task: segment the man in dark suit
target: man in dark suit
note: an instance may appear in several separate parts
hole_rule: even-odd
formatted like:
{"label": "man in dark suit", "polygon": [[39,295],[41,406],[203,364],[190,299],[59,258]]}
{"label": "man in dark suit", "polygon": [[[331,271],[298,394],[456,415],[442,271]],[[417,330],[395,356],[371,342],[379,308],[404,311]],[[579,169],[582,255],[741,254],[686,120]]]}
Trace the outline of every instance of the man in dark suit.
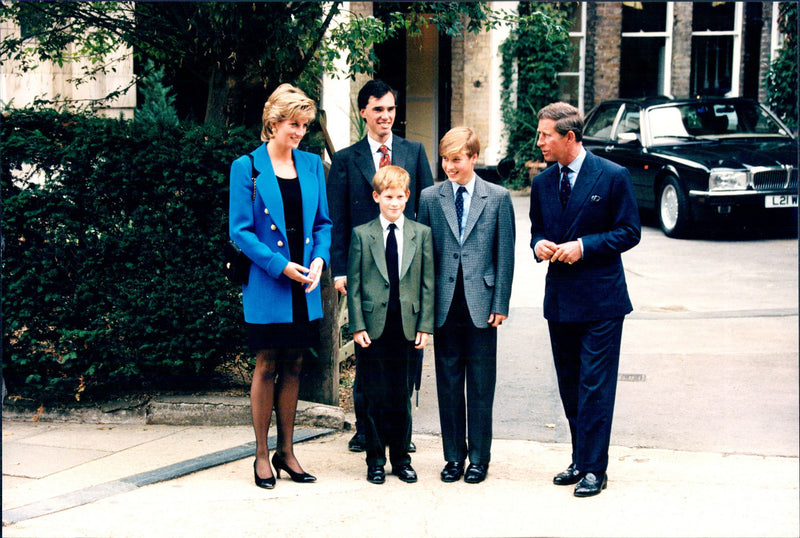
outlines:
{"label": "man in dark suit", "polygon": [[[415,219],[420,193],[424,188],[433,184],[430,166],[423,145],[393,135],[392,128],[396,114],[396,94],[388,84],[378,79],[367,82],[359,91],[357,102],[361,117],[365,120],[368,132],[366,137],[349,147],[335,153],[328,176],[327,190],[330,216],[333,221],[330,270],[334,278],[334,287],[343,295],[347,295],[347,260],[352,229],[377,217],[379,212],[373,198],[372,179],[378,169],[389,164],[400,166],[410,174],[409,195],[404,213],[408,218]],[[348,444],[350,451],[359,452],[365,451],[366,443],[362,423],[364,416],[364,405],[363,396],[356,371],[356,379],[353,391],[354,408],[356,416],[356,433]],[[360,352],[356,346],[357,357]],[[414,451],[413,442],[410,447]]]}
{"label": "man in dark suit", "polygon": [[532,239],[531,244],[537,262],[549,261],[544,300],[544,316],[548,320],[551,344],[562,402],[569,425],[572,442],[572,461],[568,468],[553,478],[556,485],[576,485],[574,495],[580,497],[597,496],[606,486],[609,445],[618,371],[623,318],[632,310],[620,254],[637,245],[641,235],[639,215],[629,170],[587,152],[582,145],[583,118],[576,108],[566,103],[552,103],[538,112],[538,145],[546,162],[558,162],[534,178],[531,190],[530,213]]}
{"label": "man in dark suit", "polygon": [[[481,148],[477,137],[469,127],[456,127],[444,135],[439,146],[443,169],[449,181],[425,189],[420,199],[418,222],[432,228],[436,277],[434,345],[437,391],[444,457],[447,463],[441,473],[442,482],[456,482],[463,475],[466,483],[480,483],[486,478],[491,455],[493,402],[496,379],[497,328],[508,316],[514,266],[515,217],[509,191],[483,180],[473,172]],[[470,460],[469,468],[464,469],[466,457]]]}

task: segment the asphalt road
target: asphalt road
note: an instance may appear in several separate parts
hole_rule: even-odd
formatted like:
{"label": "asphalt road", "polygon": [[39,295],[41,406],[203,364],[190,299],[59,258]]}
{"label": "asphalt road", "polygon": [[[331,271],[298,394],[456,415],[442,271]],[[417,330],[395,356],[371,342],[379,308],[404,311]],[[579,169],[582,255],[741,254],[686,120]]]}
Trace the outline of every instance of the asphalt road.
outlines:
{"label": "asphalt road", "polygon": [[[798,245],[797,238],[751,236],[738,239],[733,235],[677,240],[665,237],[658,228],[644,226],[641,244],[622,256],[634,312],[625,319],[612,444],[623,446],[778,456],[798,456]],[[557,391],[546,322],[541,314],[546,264],[535,264],[529,245],[528,198],[514,197],[517,231],[516,267],[509,320],[499,329],[498,378],[494,410],[494,438],[569,443],[569,435]],[[432,346],[427,348],[418,408],[414,410],[414,431],[439,434]]]}

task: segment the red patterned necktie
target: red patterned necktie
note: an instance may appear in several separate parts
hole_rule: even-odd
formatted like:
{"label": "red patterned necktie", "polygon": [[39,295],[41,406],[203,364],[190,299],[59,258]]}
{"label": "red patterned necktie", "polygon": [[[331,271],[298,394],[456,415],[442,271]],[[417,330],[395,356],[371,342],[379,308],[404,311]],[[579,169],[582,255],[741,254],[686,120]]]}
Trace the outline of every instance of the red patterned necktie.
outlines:
{"label": "red patterned necktie", "polygon": [[391,160],[390,158],[389,151],[386,145],[382,145],[379,147],[379,151],[382,155],[379,164],[379,168],[382,168],[386,166],[391,164]]}

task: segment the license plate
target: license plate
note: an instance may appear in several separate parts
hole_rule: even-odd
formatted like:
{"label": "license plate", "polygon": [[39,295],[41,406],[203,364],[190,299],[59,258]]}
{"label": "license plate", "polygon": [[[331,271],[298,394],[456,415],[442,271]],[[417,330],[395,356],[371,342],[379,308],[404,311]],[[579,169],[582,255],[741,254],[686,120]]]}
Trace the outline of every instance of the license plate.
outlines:
{"label": "license plate", "polygon": [[765,207],[768,208],[797,207],[798,207],[798,199],[797,195],[771,195],[765,197]]}

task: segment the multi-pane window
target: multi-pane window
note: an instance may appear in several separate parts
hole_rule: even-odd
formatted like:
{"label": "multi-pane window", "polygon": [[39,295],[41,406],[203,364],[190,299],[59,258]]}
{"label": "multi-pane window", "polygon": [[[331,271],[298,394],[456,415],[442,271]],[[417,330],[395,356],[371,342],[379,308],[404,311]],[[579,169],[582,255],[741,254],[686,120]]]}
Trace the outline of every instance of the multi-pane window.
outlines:
{"label": "multi-pane window", "polygon": [[671,51],[673,8],[672,2],[622,2],[622,31],[620,69],[620,97],[640,97],[669,94],[671,72],[669,58]]}
{"label": "multi-pane window", "polygon": [[586,12],[586,2],[568,4],[571,11],[571,26],[569,30],[570,40],[573,46],[573,53],[565,70],[558,73],[558,81],[561,100],[569,103],[583,111],[584,93],[584,76],[585,40],[586,30],[585,26]]}
{"label": "multi-pane window", "polygon": [[690,91],[692,95],[721,95],[734,96],[738,95],[738,85],[734,79],[740,69],[741,57],[739,45],[741,35],[742,5],[736,2],[697,2],[693,4],[692,29],[692,49]]}

